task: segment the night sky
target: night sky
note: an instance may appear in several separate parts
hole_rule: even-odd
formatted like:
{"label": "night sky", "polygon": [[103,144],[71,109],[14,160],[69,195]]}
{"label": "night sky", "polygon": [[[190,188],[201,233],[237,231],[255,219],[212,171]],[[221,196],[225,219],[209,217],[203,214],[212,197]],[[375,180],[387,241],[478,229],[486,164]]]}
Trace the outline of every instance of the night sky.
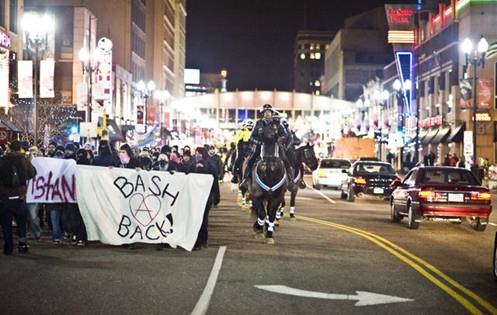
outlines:
{"label": "night sky", "polygon": [[303,29],[326,30],[335,30],[341,28],[346,17],[389,3],[404,3],[408,1],[357,0],[187,0],[187,39],[186,64],[187,68],[199,68],[203,72],[219,72],[222,67],[229,71],[228,89],[266,89],[291,90],[293,86],[293,56],[294,42],[297,31]]}

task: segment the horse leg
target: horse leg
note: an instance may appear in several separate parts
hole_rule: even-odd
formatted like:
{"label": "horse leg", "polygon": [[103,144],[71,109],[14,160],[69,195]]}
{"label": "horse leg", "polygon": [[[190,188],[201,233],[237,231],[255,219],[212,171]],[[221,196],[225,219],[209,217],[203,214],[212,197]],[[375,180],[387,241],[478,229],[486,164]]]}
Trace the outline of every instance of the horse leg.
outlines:
{"label": "horse leg", "polygon": [[267,244],[275,244],[273,236],[275,228],[275,224],[276,214],[280,206],[281,202],[282,201],[278,199],[280,198],[275,198],[275,199],[268,202],[268,208],[267,206],[268,214],[268,218],[266,234],[266,240]]}
{"label": "horse leg", "polygon": [[298,190],[291,192],[290,205],[290,218],[295,218],[295,209],[296,197]]}
{"label": "horse leg", "polygon": [[262,235],[264,224],[265,226],[266,213],[264,209],[262,201],[259,199],[255,199],[253,202],[255,210],[256,210],[257,214],[257,219],[253,226],[254,232],[256,233],[256,237],[258,235]]}

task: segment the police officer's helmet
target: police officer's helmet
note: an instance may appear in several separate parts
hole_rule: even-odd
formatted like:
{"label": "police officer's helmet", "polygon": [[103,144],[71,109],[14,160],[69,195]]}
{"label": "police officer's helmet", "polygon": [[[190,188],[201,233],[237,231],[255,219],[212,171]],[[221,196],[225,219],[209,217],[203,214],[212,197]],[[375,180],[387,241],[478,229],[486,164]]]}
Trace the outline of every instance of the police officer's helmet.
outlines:
{"label": "police officer's helmet", "polygon": [[260,109],[259,111],[262,113],[263,113],[267,110],[269,110],[273,112],[274,113],[275,111],[272,105],[270,104],[264,104]]}
{"label": "police officer's helmet", "polygon": [[244,123],[248,128],[252,128],[254,125],[254,121],[250,119],[247,119]]}

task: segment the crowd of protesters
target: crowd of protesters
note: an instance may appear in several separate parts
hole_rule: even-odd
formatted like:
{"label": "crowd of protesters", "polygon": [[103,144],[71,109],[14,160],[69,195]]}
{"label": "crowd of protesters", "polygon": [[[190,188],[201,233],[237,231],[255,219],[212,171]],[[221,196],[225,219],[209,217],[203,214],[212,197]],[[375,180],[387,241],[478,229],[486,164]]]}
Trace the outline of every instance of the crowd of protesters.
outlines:
{"label": "crowd of protesters", "polygon": [[225,148],[218,149],[213,146],[206,145],[202,147],[198,147],[193,151],[188,145],[181,148],[177,146],[147,147],[140,149],[125,143],[119,146],[112,144],[105,140],[101,140],[96,151],[92,145],[88,144],[81,147],[76,143],[70,143],[63,145],[52,142],[45,148],[30,147],[25,143],[13,141],[6,147],[0,147],[0,215],[4,241],[4,255],[11,255],[14,249],[12,233],[12,226],[13,220],[17,226],[18,242],[18,251],[22,253],[28,251],[27,230],[31,233],[30,237],[38,241],[42,236],[42,230],[51,231],[51,238],[54,244],[60,244],[65,240],[76,246],[83,246],[87,244],[86,230],[77,205],[68,203],[54,204],[26,204],[26,182],[37,174],[30,161],[35,157],[48,157],[62,159],[73,159],[78,164],[114,168],[124,168],[148,171],[152,170],[156,171],[211,174],[215,179],[207,202],[203,220],[196,243],[193,249],[197,250],[207,246],[208,236],[208,217],[211,208],[217,206],[220,201],[219,181],[223,180],[225,167],[224,162],[227,152]]}

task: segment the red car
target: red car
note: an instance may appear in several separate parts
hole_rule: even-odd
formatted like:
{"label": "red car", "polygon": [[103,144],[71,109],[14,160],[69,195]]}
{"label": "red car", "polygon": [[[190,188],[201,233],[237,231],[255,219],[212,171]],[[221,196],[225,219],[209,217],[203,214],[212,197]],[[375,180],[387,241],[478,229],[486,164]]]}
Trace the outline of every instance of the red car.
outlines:
{"label": "red car", "polygon": [[478,231],[484,231],[488,223],[492,209],[490,191],[481,185],[474,175],[466,169],[451,167],[419,167],[411,170],[406,176],[402,182],[395,182],[391,184],[397,188],[393,192],[390,200],[391,210],[391,218],[393,222],[400,222],[404,216],[408,218],[408,228],[417,229],[422,218],[430,219],[439,218],[460,222],[464,218],[469,219],[474,229]]}

